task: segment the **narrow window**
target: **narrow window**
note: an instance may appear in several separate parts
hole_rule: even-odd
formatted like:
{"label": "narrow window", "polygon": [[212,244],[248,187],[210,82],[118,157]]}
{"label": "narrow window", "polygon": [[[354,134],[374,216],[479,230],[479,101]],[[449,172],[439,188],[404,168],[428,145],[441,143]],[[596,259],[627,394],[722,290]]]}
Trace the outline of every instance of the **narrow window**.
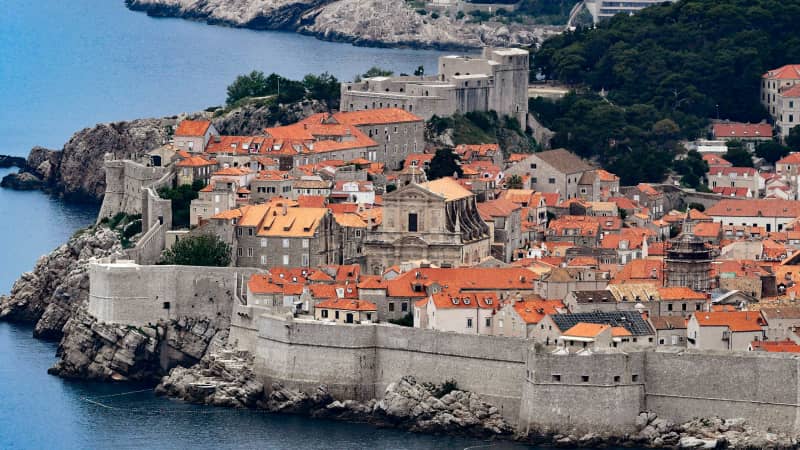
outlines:
{"label": "narrow window", "polygon": [[584,383],[588,383],[589,381],[589,376],[585,375],[581,376],[581,381]]}
{"label": "narrow window", "polygon": [[559,374],[552,374],[552,381],[555,382],[561,382],[561,375]]}
{"label": "narrow window", "polygon": [[416,213],[409,213],[408,218],[408,231],[410,232],[414,232],[418,231],[418,217]]}

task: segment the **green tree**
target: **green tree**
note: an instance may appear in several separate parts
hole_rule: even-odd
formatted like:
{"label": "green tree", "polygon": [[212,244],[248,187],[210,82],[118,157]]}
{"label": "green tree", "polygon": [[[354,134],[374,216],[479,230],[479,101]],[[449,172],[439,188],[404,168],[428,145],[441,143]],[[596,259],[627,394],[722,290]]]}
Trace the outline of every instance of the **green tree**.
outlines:
{"label": "green tree", "polygon": [[248,97],[256,97],[268,95],[267,88],[268,80],[262,71],[253,71],[249,74],[238,76],[231,85],[228,86],[226,103],[230,105],[241,99]]}
{"label": "green tree", "polygon": [[361,78],[384,77],[388,77],[393,75],[394,73],[393,71],[375,66],[373,66],[360,76]]}
{"label": "green tree", "polygon": [[682,176],[681,180],[684,185],[696,189],[700,184],[704,175],[708,172],[709,168],[707,163],[697,151],[694,150],[687,152],[686,157],[675,161],[673,165],[676,172]]}
{"label": "green tree", "polygon": [[690,209],[694,209],[698,211],[703,212],[705,211],[705,207],[703,204],[699,203],[691,202],[693,203],[689,203],[688,208]]}
{"label": "green tree", "polygon": [[424,66],[421,65],[414,71],[414,75],[417,76],[424,76],[425,72]]}
{"label": "green tree", "polygon": [[506,181],[506,185],[508,189],[522,189],[523,187],[523,181],[521,176],[519,175],[511,175]]}
{"label": "green tree", "polygon": [[182,265],[205,266],[225,267],[229,265],[231,261],[231,247],[217,236],[212,234],[205,234],[201,235],[188,237],[178,240],[171,248],[164,250],[159,264],[172,265]]}
{"label": "green tree", "polygon": [[202,180],[197,180],[191,185],[182,185],[175,188],[163,188],[158,191],[160,198],[171,200],[172,212],[172,222],[174,228],[188,228],[190,220],[190,205],[191,201],[198,198],[198,191],[203,188],[203,184]]}
{"label": "green tree", "polygon": [[722,157],[736,167],[752,167],[754,166],[751,153],[744,145],[741,141],[728,141],[728,150]]}
{"label": "green tree", "polygon": [[451,149],[443,148],[437,150],[429,165],[426,175],[429,180],[433,180],[454,175],[462,176],[463,172],[460,166],[460,157]]}
{"label": "green tree", "polygon": [[789,133],[785,140],[786,145],[793,151],[800,151],[800,124],[790,129]]}
{"label": "green tree", "polygon": [[773,165],[777,161],[790,153],[790,148],[774,141],[768,141],[760,144],[756,147],[755,152],[756,156],[764,159]]}
{"label": "green tree", "polygon": [[340,83],[336,77],[326,72],[319,75],[307,74],[303,80],[303,84],[307,92],[307,98],[324,101],[331,110],[338,109],[340,97]]}

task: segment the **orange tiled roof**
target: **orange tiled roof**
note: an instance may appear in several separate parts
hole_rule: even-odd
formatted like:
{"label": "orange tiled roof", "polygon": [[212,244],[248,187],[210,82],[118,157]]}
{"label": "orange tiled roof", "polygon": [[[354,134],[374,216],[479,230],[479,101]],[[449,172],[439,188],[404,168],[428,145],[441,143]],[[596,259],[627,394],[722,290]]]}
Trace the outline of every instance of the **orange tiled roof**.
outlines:
{"label": "orange tiled roof", "polygon": [[751,346],[754,351],[777,352],[790,353],[800,353],[800,345],[788,339],[784,341],[755,341],[751,343]]}
{"label": "orange tiled roof", "polygon": [[727,312],[703,312],[695,313],[694,316],[698,323],[701,327],[706,326],[727,327],[733,332],[738,332],[761,331],[764,321],[760,313],[756,311],[729,311]]}
{"label": "orange tiled roof", "polygon": [[712,154],[705,154],[701,157],[708,163],[709,166],[726,166],[730,167],[732,164],[720,156]]}
{"label": "orange tiled roof", "polygon": [[744,123],[717,123],[713,125],[713,133],[716,138],[750,138],[754,137],[761,138],[771,138],[773,134],[772,126],[765,123],[756,124]]}
{"label": "orange tiled roof", "polygon": [[418,297],[425,296],[425,292],[415,291],[414,285],[427,286],[434,282],[450,288],[457,288],[462,291],[509,290],[533,290],[533,281],[537,276],[534,272],[523,268],[482,268],[464,267],[462,268],[422,268],[410,270],[387,282],[388,295],[392,297]]}
{"label": "orange tiled roof", "polygon": [[196,137],[205,135],[211,125],[211,121],[197,120],[187,120],[182,121],[178,126],[174,134],[176,136]]}
{"label": "orange tiled roof", "polygon": [[721,216],[746,217],[771,217],[794,218],[800,216],[800,201],[775,199],[771,200],[757,199],[737,200],[723,199],[706,211],[707,215],[716,217]]}
{"label": "orange tiled roof", "polygon": [[703,238],[718,238],[720,234],[721,228],[721,222],[701,222],[694,225],[693,232],[694,235]]}
{"label": "orange tiled roof", "polygon": [[800,79],[800,64],[792,64],[788,65],[785,65],[779,68],[771,70],[765,73],[762,77],[763,78],[778,80],[779,79],[785,79],[789,80],[796,79]]}
{"label": "orange tiled roof", "polygon": [[598,324],[582,322],[578,322],[577,324],[563,333],[563,336],[587,338],[594,338],[612,326],[605,324]]}
{"label": "orange tiled roof", "polygon": [[707,298],[705,294],[693,290],[687,287],[663,287],[657,289],[661,300],[706,300]]}
{"label": "orange tiled roof", "polygon": [[380,109],[361,110],[357,111],[333,113],[333,117],[338,123],[353,125],[368,125],[413,122],[423,122],[422,118],[414,114],[399,108],[384,108]]}
{"label": "orange tiled roof", "polygon": [[350,311],[376,311],[377,307],[374,303],[362,300],[346,299],[339,299],[335,298],[322,301],[315,306],[315,308],[322,309],[334,309]]}
{"label": "orange tiled roof", "polygon": [[597,169],[596,172],[597,176],[601,182],[610,182],[619,181],[620,178],[614,174],[603,169]]}
{"label": "orange tiled roof", "polygon": [[278,285],[273,283],[271,275],[265,274],[253,274],[248,281],[248,289],[255,294],[271,294],[282,293],[283,289]]}
{"label": "orange tiled roof", "polygon": [[430,299],[437,309],[473,309],[477,308],[484,309],[494,309],[500,306],[499,301],[496,294],[492,292],[478,293],[461,293],[448,291],[446,292],[439,292],[432,295]]}
{"label": "orange tiled roof", "polygon": [[640,283],[644,282],[656,284],[660,286],[663,280],[663,266],[661,261],[646,259],[637,259],[628,263],[618,271],[610,282],[611,284]]}
{"label": "orange tiled roof", "polygon": [[515,211],[520,209],[519,205],[503,198],[500,198],[476,204],[479,213],[484,220],[489,221],[496,217],[508,217]]}
{"label": "orange tiled roof", "polygon": [[546,300],[538,298],[539,299],[527,299],[522,301],[518,301],[513,304],[513,308],[523,321],[527,324],[538,324],[541,319],[546,315],[558,313],[559,310],[563,310],[565,306],[561,300]]}
{"label": "orange tiled roof", "polygon": [[214,161],[205,159],[201,156],[190,156],[190,157],[183,159],[176,164],[177,167],[201,167],[214,165],[217,163]]}
{"label": "orange tiled roof", "polygon": [[793,152],[777,161],[776,164],[800,164],[800,152]]}

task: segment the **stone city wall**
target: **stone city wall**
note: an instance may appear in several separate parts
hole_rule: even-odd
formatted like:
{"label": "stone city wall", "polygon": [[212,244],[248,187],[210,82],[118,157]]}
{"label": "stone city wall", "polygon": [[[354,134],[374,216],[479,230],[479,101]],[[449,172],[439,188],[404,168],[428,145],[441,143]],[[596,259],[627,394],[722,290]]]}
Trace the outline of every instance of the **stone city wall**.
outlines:
{"label": "stone city wall", "polygon": [[98,216],[98,221],[107,217],[111,217],[120,212],[131,214],[142,214],[143,193],[142,188],[156,183],[169,173],[167,168],[159,167],[148,167],[130,160],[107,160],[105,164],[106,176],[106,188],[100,212]]}
{"label": "stone city wall", "polygon": [[89,313],[102,322],[141,326],[155,323],[160,320],[177,319],[181,317],[200,318],[204,317],[229,322],[234,304],[240,303],[238,293],[241,288],[241,277],[249,278],[251,274],[261,272],[257,269],[179,266],[141,266],[129,261],[121,261],[116,263],[94,263],[90,265]]}
{"label": "stone city wall", "polygon": [[256,372],[268,384],[276,380],[290,387],[309,391],[324,383],[336,398],[364,400],[381,397],[387,386],[410,373],[422,381],[437,382],[455,380],[459,388],[479,393],[490,403],[499,408],[505,418],[513,423],[517,421],[525,371],[525,352],[528,342],[512,338],[447,333],[381,324],[365,325],[336,325],[304,320],[287,320],[276,316],[263,315],[258,318],[258,336],[256,346]]}

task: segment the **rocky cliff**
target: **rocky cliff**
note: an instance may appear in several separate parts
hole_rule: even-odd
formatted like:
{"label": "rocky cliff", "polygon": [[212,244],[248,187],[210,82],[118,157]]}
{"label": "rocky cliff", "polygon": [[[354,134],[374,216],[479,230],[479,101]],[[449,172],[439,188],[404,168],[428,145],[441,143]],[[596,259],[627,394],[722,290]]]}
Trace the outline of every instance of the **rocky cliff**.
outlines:
{"label": "rocky cliff", "polygon": [[104,154],[111,153],[116,158],[126,158],[151,150],[168,141],[174,126],[185,118],[197,119],[201,118],[210,119],[221,134],[240,135],[257,133],[265,127],[294,122],[314,113],[327,110],[327,105],[314,101],[303,101],[298,103],[276,106],[265,106],[255,103],[251,103],[215,114],[208,112],[201,112],[161,118],[140,119],[111,123],[98,124],[75,133],[60,151],[37,147],[33,148],[19,174],[9,174],[3,180],[3,187],[18,189],[43,188],[68,200],[86,202],[101,202],[105,189]]}
{"label": "rocky cliff", "polygon": [[153,16],[181,17],[216,24],[264,30],[294,30],[326,40],[351,42],[358,45],[448,49],[475,49],[485,46],[533,46],[545,37],[561,31],[556,27],[538,27],[525,26],[512,22],[508,25],[497,22],[474,23],[465,17],[457,18],[442,14],[419,14],[407,0],[155,0],[126,0],[126,5],[133,10],[144,11]]}
{"label": "rocky cliff", "polygon": [[61,337],[63,328],[73,313],[87,302],[89,285],[88,266],[89,259],[93,257],[103,257],[122,250],[118,233],[104,226],[99,226],[77,232],[70,240],[47,255],[41,257],[32,271],[22,274],[13,286],[10,295],[0,297],[0,320],[22,322],[35,324],[34,336],[47,339],[57,339]]}
{"label": "rocky cliff", "polygon": [[62,377],[103,381],[125,381],[129,380],[155,382],[171,368],[177,365],[192,366],[202,358],[208,350],[224,345],[227,340],[228,324],[215,323],[207,319],[183,319],[161,322],[145,327],[137,327],[100,323],[86,312],[85,308],[79,308],[64,326],[64,337],[60,343],[57,353],[59,360],[48,372]]}

